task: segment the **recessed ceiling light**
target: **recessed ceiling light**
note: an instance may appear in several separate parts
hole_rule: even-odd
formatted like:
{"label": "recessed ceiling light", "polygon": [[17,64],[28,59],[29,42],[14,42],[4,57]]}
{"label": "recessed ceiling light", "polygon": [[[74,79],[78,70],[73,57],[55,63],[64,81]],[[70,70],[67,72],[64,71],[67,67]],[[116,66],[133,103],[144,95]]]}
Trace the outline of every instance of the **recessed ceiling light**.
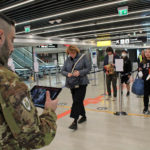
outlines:
{"label": "recessed ceiling light", "polygon": [[55,20],[50,20],[49,22],[50,24],[54,24],[55,22]]}
{"label": "recessed ceiling light", "polygon": [[56,19],[57,24],[58,23],[61,23],[62,21],[62,19]]}

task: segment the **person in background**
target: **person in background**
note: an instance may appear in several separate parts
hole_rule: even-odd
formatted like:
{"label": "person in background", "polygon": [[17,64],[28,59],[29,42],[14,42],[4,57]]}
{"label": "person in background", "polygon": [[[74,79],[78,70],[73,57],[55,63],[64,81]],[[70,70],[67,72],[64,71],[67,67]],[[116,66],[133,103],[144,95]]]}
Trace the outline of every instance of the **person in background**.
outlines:
{"label": "person in background", "polygon": [[40,116],[38,116],[38,113],[31,99],[30,91],[25,83],[21,81],[17,74],[12,71],[8,68],[8,59],[13,51],[14,49],[13,43],[15,36],[15,22],[10,19],[4,15],[0,13],[0,80],[0,137],[0,149],[5,150],[22,150],[38,149],[47,145],[54,139],[56,132],[56,121],[57,117],[55,112],[57,105],[57,100],[52,101],[50,98],[50,93],[47,91],[46,96],[45,108]]}
{"label": "person in background", "polygon": [[117,73],[115,71],[115,59],[118,59],[119,57],[118,55],[114,54],[112,47],[107,47],[106,50],[107,54],[104,58],[104,71],[106,74],[106,79],[107,89],[108,95],[107,99],[110,99],[111,97],[111,84],[112,82],[113,90],[113,100],[116,100],[117,94],[117,85],[116,87],[117,81]]}
{"label": "person in background", "polygon": [[140,55],[138,57],[138,61],[137,59],[138,64],[138,68],[140,64],[145,57],[145,52],[146,51],[142,50]]}
{"label": "person in background", "polygon": [[[80,50],[75,46],[74,45],[70,45],[66,50],[66,52],[69,56],[65,62],[63,67],[62,69],[62,73],[65,77],[66,75],[66,87],[69,87],[72,95],[73,103],[72,105],[70,117],[74,119],[74,120],[70,126],[68,127],[71,129],[77,130],[77,123],[81,123],[87,121],[86,114],[83,102],[86,94],[86,89],[89,82],[87,75],[90,72],[91,66],[86,56],[83,56],[80,60],[75,67],[74,71],[72,73],[72,68],[73,68],[75,64],[82,55],[80,54]],[[72,77],[76,77],[76,80],[79,80],[78,85],[71,87],[69,83],[69,79],[70,81]],[[79,116],[81,116],[81,117],[79,120]]]}
{"label": "person in background", "polygon": [[122,91],[122,95],[123,93],[123,83],[125,83],[127,88],[127,92],[126,96],[129,96],[130,94],[130,79],[132,68],[131,62],[128,57],[127,54],[129,53],[125,50],[123,50],[121,54],[121,58],[123,59],[123,65],[124,63],[123,68],[123,72],[121,72],[121,77]]}
{"label": "person in background", "polygon": [[145,51],[145,57],[142,61],[139,66],[139,71],[142,71],[143,75],[143,77],[142,77],[144,81],[144,99],[143,97],[144,106],[143,113],[146,114],[150,114],[150,111],[148,109],[149,103],[150,87],[150,48],[147,48]]}

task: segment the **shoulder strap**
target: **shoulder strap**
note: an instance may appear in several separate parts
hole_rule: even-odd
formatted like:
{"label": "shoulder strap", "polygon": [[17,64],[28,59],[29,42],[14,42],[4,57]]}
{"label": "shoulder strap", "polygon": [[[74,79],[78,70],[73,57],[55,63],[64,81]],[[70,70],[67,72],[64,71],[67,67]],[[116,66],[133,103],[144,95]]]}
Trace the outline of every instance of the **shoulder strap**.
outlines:
{"label": "shoulder strap", "polygon": [[83,58],[84,55],[85,57],[85,54],[82,54],[78,60],[77,60],[72,69],[71,73],[73,73],[75,68],[75,67],[79,61]]}

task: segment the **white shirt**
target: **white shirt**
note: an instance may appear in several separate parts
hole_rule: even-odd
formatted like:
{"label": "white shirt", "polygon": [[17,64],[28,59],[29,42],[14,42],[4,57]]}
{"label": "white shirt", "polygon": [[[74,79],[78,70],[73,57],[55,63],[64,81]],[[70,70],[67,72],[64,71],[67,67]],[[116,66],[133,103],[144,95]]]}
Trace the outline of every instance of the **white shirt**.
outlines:
{"label": "white shirt", "polygon": [[112,55],[108,55],[108,64],[113,64],[113,56],[114,58],[113,53]]}

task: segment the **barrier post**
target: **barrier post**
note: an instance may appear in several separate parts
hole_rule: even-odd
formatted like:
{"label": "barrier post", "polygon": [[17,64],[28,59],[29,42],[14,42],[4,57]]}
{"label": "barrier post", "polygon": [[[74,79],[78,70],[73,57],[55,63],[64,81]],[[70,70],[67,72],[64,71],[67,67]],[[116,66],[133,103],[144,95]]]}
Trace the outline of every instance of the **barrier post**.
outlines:
{"label": "barrier post", "polygon": [[36,79],[36,85],[39,85],[39,81],[38,72],[35,73]]}
{"label": "barrier post", "polygon": [[106,96],[106,76],[104,70],[103,72],[103,76],[104,88],[104,94],[102,95]]}
{"label": "barrier post", "polygon": [[61,82],[59,76],[59,74],[58,65],[56,68],[56,84],[62,83]]}
{"label": "barrier post", "polygon": [[123,70],[123,59],[116,59],[115,62],[116,72],[120,73],[119,74],[119,80],[118,84],[119,90],[119,112],[115,112],[114,115],[120,116],[123,115],[127,115],[127,113],[122,111],[122,97],[121,90],[122,92],[121,79],[121,73]]}
{"label": "barrier post", "polygon": [[95,65],[93,66],[94,70],[94,80],[93,78],[94,82],[93,86],[96,86],[96,66]]}
{"label": "barrier post", "polygon": [[51,88],[51,73],[49,68],[49,85]]}
{"label": "barrier post", "polygon": [[122,97],[121,90],[122,92],[121,80],[121,76],[119,72],[119,84],[118,82],[119,90],[119,112],[115,112],[114,115],[120,116],[123,115],[127,115],[127,113],[122,111]]}
{"label": "barrier post", "polygon": [[106,76],[104,71],[103,70],[103,75],[104,89],[104,94],[102,94],[104,97],[104,106],[103,107],[99,107],[96,109],[103,110],[107,110],[106,103],[106,98],[105,100],[106,92]]}

